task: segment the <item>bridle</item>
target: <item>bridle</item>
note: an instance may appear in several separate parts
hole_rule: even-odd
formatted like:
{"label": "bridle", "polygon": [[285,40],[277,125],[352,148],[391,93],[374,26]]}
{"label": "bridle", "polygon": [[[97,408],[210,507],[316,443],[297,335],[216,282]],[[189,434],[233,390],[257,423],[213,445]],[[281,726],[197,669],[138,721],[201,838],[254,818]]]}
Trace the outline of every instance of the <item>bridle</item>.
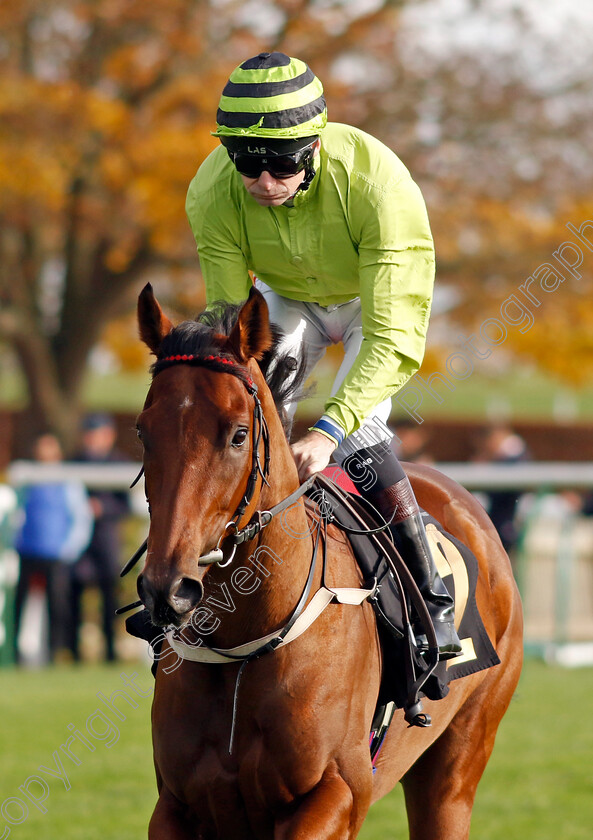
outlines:
{"label": "bridle", "polygon": [[[269,430],[258,394],[257,386],[246,370],[233,359],[222,355],[176,354],[159,358],[154,369],[155,376],[166,368],[179,363],[207,366],[211,369],[232,374],[242,381],[246,389],[254,401],[251,432],[252,448],[252,461],[244,495],[230,520],[225,526],[215,548],[198,558],[196,562],[200,566],[207,566],[215,563],[222,567],[229,565],[233,559],[237,546],[252,539],[280,513],[292,505],[312,487],[314,476],[301,485],[290,495],[268,510],[257,511],[245,525],[240,524],[257,491],[258,481],[269,486],[267,479],[270,468],[270,449]],[[147,538],[119,573],[121,577],[127,574],[144,554],[147,548]],[[225,558],[221,545],[227,538],[233,546],[229,557]],[[116,611],[122,613],[141,603],[138,602]],[[144,472],[143,467],[131,486],[136,484]],[[263,441],[263,464],[260,450]]]}
{"label": "bridle", "polygon": [[[240,523],[256,492],[259,477],[262,483],[269,486],[267,478],[269,474],[270,460],[269,430],[258,394],[257,386],[243,368],[239,367],[235,361],[227,357],[210,355],[203,357],[197,357],[190,354],[186,357],[177,355],[166,357],[161,361],[173,363],[189,363],[202,358],[204,362],[216,362],[227,366],[228,372],[237,376],[243,383],[254,401],[251,432],[252,446],[252,461],[245,492],[231,519],[226,524],[215,549],[197,558],[198,566],[206,566],[215,563],[221,566],[228,566],[233,558],[238,544],[250,538],[246,533],[252,522],[241,528]],[[229,557],[225,561],[221,543],[228,538],[232,541],[233,548]],[[263,466],[260,454],[260,446],[263,440],[264,451]]]}

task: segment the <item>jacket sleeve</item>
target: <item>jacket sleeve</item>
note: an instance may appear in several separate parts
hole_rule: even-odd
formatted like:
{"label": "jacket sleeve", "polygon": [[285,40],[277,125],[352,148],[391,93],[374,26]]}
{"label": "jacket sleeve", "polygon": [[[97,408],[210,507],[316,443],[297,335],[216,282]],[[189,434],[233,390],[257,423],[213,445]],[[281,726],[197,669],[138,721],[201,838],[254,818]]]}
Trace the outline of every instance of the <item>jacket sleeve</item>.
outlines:
{"label": "jacket sleeve", "polygon": [[240,245],[240,228],[237,210],[233,206],[229,196],[225,201],[223,196],[219,196],[217,201],[213,200],[211,191],[204,194],[199,191],[197,185],[198,174],[189,186],[186,202],[186,212],[197,246],[201,270],[205,285],[207,305],[211,305],[216,299],[237,303],[245,300],[248,296],[251,283],[246,260]]}
{"label": "jacket sleeve", "polygon": [[374,207],[367,192],[352,210],[353,230],[358,239],[359,273],[363,340],[357,359],[337,392],[326,404],[325,413],[349,434],[356,430],[378,405],[397,391],[418,370],[423,358],[434,284],[434,248],[424,201],[417,186],[407,174],[385,189],[381,200]]}

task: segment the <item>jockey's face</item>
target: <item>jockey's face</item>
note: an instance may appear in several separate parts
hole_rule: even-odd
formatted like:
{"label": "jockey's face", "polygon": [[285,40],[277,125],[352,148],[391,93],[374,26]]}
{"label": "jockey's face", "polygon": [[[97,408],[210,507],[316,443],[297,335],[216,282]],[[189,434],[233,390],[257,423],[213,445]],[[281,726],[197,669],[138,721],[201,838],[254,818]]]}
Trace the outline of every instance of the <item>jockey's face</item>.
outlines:
{"label": "jockey's face", "polygon": [[[307,169],[303,170],[288,178],[276,178],[268,170],[263,170],[258,178],[252,178],[242,174],[241,175],[245,187],[251,196],[262,206],[277,206],[281,205],[294,196],[298,189],[305,179]],[[317,157],[321,144],[319,138],[313,147],[313,156]]]}
{"label": "jockey's face", "polygon": [[259,205],[266,207],[269,206],[277,206],[281,205],[295,194],[305,178],[305,170],[304,170],[289,178],[279,179],[273,177],[268,171],[264,170],[256,180],[243,175],[241,176],[246,189]]}

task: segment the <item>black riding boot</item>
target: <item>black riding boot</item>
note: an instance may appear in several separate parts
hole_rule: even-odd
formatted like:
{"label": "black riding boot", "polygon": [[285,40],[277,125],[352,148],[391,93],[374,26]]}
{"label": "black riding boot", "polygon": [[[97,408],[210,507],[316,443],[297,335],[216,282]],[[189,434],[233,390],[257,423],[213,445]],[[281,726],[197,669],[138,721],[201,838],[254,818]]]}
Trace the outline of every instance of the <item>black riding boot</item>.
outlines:
{"label": "black riding boot", "polygon": [[[414,514],[394,526],[395,535],[401,547],[402,554],[424,600],[434,626],[439,650],[439,659],[447,659],[459,655],[462,651],[460,641],[454,625],[454,602],[437,570],[429,547],[423,522],[420,514]],[[428,648],[425,634],[421,633],[416,636],[419,650]]]}
{"label": "black riding boot", "polygon": [[[454,624],[454,602],[437,570],[429,545],[424,525],[412,487],[393,451],[384,445],[377,445],[359,451],[344,463],[350,476],[361,492],[380,512],[387,521],[391,520],[391,531],[404,560],[425,602],[435,629],[440,659],[448,659],[458,655],[463,651]],[[428,649],[426,636],[421,628],[417,628],[416,641],[420,651]],[[356,463],[364,465],[366,470],[364,479]],[[372,471],[372,482],[368,477]]]}
{"label": "black riding boot", "polygon": [[[454,625],[454,602],[437,570],[428,541],[421,515],[411,486],[406,476],[393,485],[374,494],[374,502],[384,517],[389,520],[395,511],[391,529],[402,556],[426,604],[435,629],[440,659],[447,659],[459,655],[462,651],[460,641]],[[420,651],[427,649],[426,635],[420,631],[417,635],[417,643]]]}

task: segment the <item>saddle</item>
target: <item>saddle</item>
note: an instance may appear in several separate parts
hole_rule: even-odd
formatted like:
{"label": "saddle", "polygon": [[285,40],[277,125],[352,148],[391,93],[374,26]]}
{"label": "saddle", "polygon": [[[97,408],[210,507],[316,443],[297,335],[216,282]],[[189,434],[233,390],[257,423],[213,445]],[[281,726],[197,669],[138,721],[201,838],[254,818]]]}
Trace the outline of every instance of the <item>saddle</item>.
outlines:
{"label": "saddle", "polygon": [[[422,512],[427,535],[438,570],[455,600],[455,619],[463,649],[462,656],[439,663],[434,629],[421,595],[383,520],[379,518],[376,510],[359,495],[342,489],[324,475],[320,475],[309,494],[319,507],[319,500],[323,497],[327,519],[347,534],[367,587],[376,581],[377,591],[371,600],[377,616],[377,625],[382,654],[382,675],[373,730],[383,737],[395,708],[403,708],[409,725],[430,726],[430,717],[422,713],[421,699],[440,700],[448,694],[450,681],[493,666],[500,662],[482,623],[475,600],[478,565],[475,556],[465,545],[444,530],[440,523],[426,512]],[[419,653],[416,647],[410,617],[413,608],[425,630],[429,643],[428,655]]]}

